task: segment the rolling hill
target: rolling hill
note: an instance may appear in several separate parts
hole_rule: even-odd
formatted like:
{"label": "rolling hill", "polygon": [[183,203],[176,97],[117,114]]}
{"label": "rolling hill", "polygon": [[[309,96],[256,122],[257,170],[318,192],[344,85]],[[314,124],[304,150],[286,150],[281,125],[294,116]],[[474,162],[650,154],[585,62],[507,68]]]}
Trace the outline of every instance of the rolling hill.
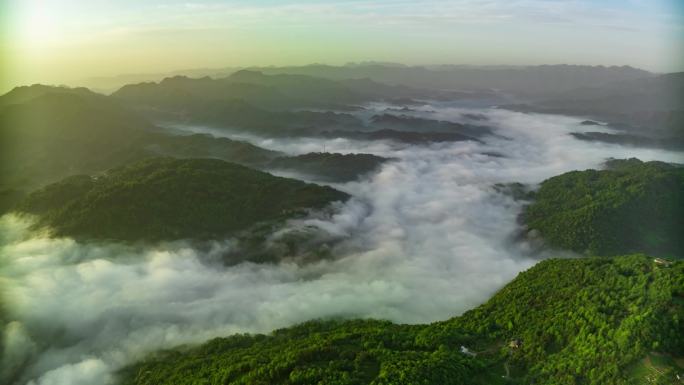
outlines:
{"label": "rolling hill", "polygon": [[31,193],[16,209],[20,212],[39,216],[38,227],[49,227],[55,236],[68,236],[80,239],[108,239],[130,241],[151,241],[181,239],[220,239],[264,221],[277,221],[301,214],[311,208],[321,208],[333,201],[348,199],[346,194],[330,188],[274,176],[239,165],[213,159],[190,159],[153,158],[110,170],[97,177],[82,175],[70,177]]}
{"label": "rolling hill", "polygon": [[526,208],[522,217],[528,228],[528,234],[537,233],[551,246],[591,255],[615,255],[638,252],[661,256],[684,257],[684,240],[681,236],[681,230],[684,226],[684,167],[658,162],[642,162],[636,159],[608,161],[606,170],[590,170],[569,172],[546,180],[534,195],[534,202]]}

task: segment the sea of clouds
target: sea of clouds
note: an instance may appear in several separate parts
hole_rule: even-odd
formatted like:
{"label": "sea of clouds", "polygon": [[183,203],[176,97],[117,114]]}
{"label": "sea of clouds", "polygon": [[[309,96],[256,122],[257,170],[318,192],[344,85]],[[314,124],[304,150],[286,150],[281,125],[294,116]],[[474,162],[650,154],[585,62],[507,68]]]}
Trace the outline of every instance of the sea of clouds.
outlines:
{"label": "sea of clouds", "polygon": [[[297,154],[323,150],[342,153],[363,152],[394,158],[361,181],[331,185],[354,196],[330,215],[317,215],[289,222],[283,230],[315,227],[339,240],[332,249],[333,258],[306,264],[290,262],[262,265],[247,263],[226,267],[210,262],[235,244],[227,240],[199,250],[182,241],[150,246],[135,246],[116,244],[81,244],[67,238],[55,239],[29,232],[29,221],[10,214],[0,218],[0,286],[9,320],[4,329],[0,379],[5,383],[40,385],[114,384],[117,370],[154,350],[195,343],[239,332],[266,332],[317,317],[372,317],[407,323],[419,323],[447,319],[482,303],[517,274],[548,256],[571,256],[563,251],[538,251],[516,236],[520,229],[517,218],[524,203],[493,189],[495,183],[519,182],[534,185],[547,178],[571,170],[599,167],[606,158],[638,157],[643,160],[684,161],[681,153],[578,141],[567,133],[581,130],[580,119],[550,115],[527,114],[495,109],[467,109],[446,105],[421,107],[414,115],[461,122],[466,112],[486,115],[484,124],[495,128],[497,135],[485,138],[484,143],[462,142],[407,146],[387,141],[367,142],[344,139],[327,140],[311,138],[267,139],[202,127],[186,127],[188,131],[210,133],[248,140],[262,147]],[[387,106],[373,105],[380,112]]]}

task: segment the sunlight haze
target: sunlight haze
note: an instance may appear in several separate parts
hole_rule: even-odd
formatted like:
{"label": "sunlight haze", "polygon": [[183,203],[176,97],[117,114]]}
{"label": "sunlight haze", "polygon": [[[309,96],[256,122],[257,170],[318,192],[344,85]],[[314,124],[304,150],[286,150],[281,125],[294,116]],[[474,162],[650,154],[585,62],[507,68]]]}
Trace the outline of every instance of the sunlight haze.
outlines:
{"label": "sunlight haze", "polygon": [[672,385],[684,383],[684,107],[684,0],[0,0],[0,385]]}
{"label": "sunlight haze", "polygon": [[442,64],[501,65],[572,64],[607,65],[628,65],[656,72],[670,72],[683,70],[675,42],[683,33],[681,6],[675,0],[585,1],[557,1],[553,0],[487,1],[341,1],[164,1],[8,0],[2,7],[4,31],[2,44],[4,75],[1,89],[5,90],[19,84],[42,83],[75,85],[89,77],[136,73],[158,73],[185,69],[323,63],[337,65],[358,61],[398,62],[410,65]]}

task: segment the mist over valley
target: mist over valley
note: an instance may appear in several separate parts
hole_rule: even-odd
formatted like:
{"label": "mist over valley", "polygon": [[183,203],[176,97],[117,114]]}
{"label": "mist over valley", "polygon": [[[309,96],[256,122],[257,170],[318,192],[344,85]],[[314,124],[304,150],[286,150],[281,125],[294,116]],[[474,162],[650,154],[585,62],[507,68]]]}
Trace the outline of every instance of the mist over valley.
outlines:
{"label": "mist over valley", "polygon": [[359,1],[241,0],[151,1],[6,0],[0,8],[0,385],[671,385],[684,383],[684,260],[684,9],[676,0],[618,1],[495,0]]}

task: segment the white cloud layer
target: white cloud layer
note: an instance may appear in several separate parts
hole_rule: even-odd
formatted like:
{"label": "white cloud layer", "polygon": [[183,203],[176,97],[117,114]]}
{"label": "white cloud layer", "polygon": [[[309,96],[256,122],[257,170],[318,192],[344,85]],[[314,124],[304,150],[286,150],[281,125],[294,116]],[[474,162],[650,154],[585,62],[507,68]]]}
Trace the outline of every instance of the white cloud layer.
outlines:
{"label": "white cloud layer", "polygon": [[[634,157],[683,162],[682,154],[577,141],[566,133],[578,129],[580,119],[546,115],[524,114],[492,109],[466,110],[454,107],[431,106],[420,114],[458,121],[464,112],[483,113],[502,137],[488,138],[485,145],[471,142],[445,143],[428,146],[407,146],[384,142],[362,142],[345,140],[293,139],[276,141],[249,137],[259,145],[296,154],[321,149],[324,143],[330,152],[369,152],[398,159],[384,165],[379,172],[361,181],[334,186],[354,195],[335,215],[291,221],[289,227],[315,226],[344,239],[332,249],[336,259],[307,264],[258,265],[246,263],[226,268],[211,264],[212,255],[231,246],[231,242],[217,243],[213,251],[198,251],[181,242],[151,247],[136,247],[108,244],[80,244],[68,239],[50,239],[28,235],[25,222],[11,215],[0,218],[0,284],[5,294],[11,323],[4,330],[5,351],[1,368],[6,375],[23,363],[27,364],[17,384],[47,385],[110,384],[117,369],[152,351],[239,332],[263,332],[319,317],[370,317],[410,323],[447,319],[483,302],[500,287],[548,253],[533,257],[526,244],[512,241],[521,204],[491,189],[494,183],[519,181],[533,184],[568,170],[596,167],[607,157]],[[499,152],[503,157],[490,157],[486,152]]]}

